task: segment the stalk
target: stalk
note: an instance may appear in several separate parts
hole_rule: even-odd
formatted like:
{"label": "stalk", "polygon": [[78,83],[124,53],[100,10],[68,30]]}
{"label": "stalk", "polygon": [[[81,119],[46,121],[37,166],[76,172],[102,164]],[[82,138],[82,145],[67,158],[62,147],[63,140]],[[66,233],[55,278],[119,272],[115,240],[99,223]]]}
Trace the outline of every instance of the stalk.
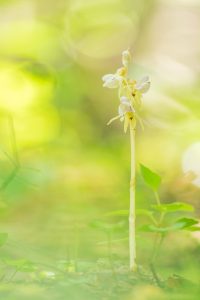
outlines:
{"label": "stalk", "polygon": [[131,156],[131,168],[130,189],[130,198],[129,219],[129,243],[130,263],[130,271],[136,271],[137,267],[136,262],[136,247],[135,226],[135,221],[136,217],[135,210],[135,126],[134,122],[130,119],[130,136]]}
{"label": "stalk", "polygon": [[103,82],[103,86],[111,89],[116,88],[118,89],[118,95],[120,102],[118,109],[118,115],[110,120],[108,123],[109,126],[113,121],[119,119],[124,122],[124,130],[125,134],[130,124],[130,134],[131,156],[131,167],[130,190],[130,198],[129,221],[129,242],[130,264],[130,271],[136,271],[137,267],[136,262],[136,249],[135,226],[135,221],[136,217],[135,210],[135,138],[136,120],[138,120],[143,129],[143,125],[139,115],[138,116],[138,111],[141,107],[141,102],[143,94],[149,90],[150,86],[150,81],[148,76],[146,76],[139,81],[138,82],[134,80],[128,78],[129,67],[131,63],[131,55],[129,49],[122,52],[122,67],[118,69],[114,74],[107,74],[102,77]]}

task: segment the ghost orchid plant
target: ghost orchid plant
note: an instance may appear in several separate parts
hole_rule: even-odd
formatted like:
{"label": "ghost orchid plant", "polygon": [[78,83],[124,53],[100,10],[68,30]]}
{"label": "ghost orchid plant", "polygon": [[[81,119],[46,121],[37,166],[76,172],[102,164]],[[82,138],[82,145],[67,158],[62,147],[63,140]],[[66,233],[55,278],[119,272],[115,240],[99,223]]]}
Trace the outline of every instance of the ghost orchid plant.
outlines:
{"label": "ghost orchid plant", "polygon": [[130,270],[134,272],[137,268],[136,261],[136,249],[135,226],[135,220],[136,216],[135,209],[135,147],[135,134],[137,122],[138,120],[142,127],[143,127],[142,119],[139,116],[139,110],[141,109],[142,99],[143,94],[149,90],[150,86],[150,81],[148,76],[143,77],[142,79],[138,81],[131,79],[129,79],[128,74],[129,68],[131,61],[131,55],[129,50],[125,50],[122,54],[122,67],[118,69],[114,74],[107,74],[102,77],[103,83],[103,87],[114,89],[114,88],[118,89],[119,104],[118,111],[118,115],[110,120],[107,125],[118,119],[124,123],[124,132],[126,133],[128,128],[130,128],[131,161],[130,195],[129,220],[129,244],[130,266]]}

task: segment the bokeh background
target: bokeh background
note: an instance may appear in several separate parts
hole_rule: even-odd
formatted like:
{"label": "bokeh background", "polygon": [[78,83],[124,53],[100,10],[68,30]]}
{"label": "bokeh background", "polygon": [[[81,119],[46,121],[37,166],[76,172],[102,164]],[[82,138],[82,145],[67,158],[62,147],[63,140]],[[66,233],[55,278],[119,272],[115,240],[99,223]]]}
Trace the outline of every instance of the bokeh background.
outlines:
{"label": "bokeh background", "polygon": [[[199,218],[200,200],[200,76],[200,2],[193,0],[60,0],[56,1],[48,0],[0,0],[0,180],[1,231],[8,232],[9,236],[6,244],[1,250],[2,255],[9,255],[14,258],[25,257],[30,260],[53,263],[61,259],[77,260],[96,260],[106,254],[105,234],[90,225],[96,220],[110,221],[104,216],[107,212],[117,209],[127,209],[129,200],[129,135],[124,135],[121,122],[115,122],[110,127],[106,126],[107,121],[116,115],[118,104],[116,90],[103,89],[101,77],[105,74],[114,72],[121,64],[121,52],[129,47],[133,56],[130,75],[137,80],[144,75],[151,76],[151,90],[144,96],[142,114],[145,124],[144,132],[138,125],[137,136],[137,164],[142,163],[161,174],[163,181],[160,193],[163,202],[184,201],[195,205],[195,217]],[[170,255],[159,258],[164,267],[164,273],[178,268],[184,274],[189,274],[195,277],[198,272],[196,259],[200,261],[197,252],[200,239],[198,235],[186,234],[171,236],[170,242],[164,244],[164,250]],[[145,187],[139,174],[137,180],[137,208],[147,207],[154,200],[150,190]],[[139,259],[141,263],[147,260],[151,245],[151,238],[147,241],[143,236],[138,236]],[[127,240],[114,244],[112,251],[122,258],[128,259]],[[127,230],[116,234],[122,238],[127,237]]]}

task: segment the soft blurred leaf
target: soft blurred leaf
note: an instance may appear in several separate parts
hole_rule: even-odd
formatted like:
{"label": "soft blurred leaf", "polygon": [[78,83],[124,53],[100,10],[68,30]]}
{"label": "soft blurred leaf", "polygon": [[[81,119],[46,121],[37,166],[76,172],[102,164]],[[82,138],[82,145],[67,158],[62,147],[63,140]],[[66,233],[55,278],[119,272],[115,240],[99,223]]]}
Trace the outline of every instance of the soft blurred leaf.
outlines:
{"label": "soft blurred leaf", "polygon": [[195,232],[196,231],[200,231],[200,227],[198,226],[193,226],[186,228],[187,230]]}
{"label": "soft blurred leaf", "polygon": [[160,185],[161,181],[161,177],[157,174],[155,173],[145,166],[141,164],[140,163],[140,168],[142,176],[146,184],[152,188],[153,190],[157,190]]}
{"label": "soft blurred leaf", "polygon": [[14,268],[18,270],[18,271],[25,272],[33,272],[37,269],[36,265],[32,262],[26,259],[7,259],[7,258],[3,260],[6,265]]}
{"label": "soft blurred leaf", "polygon": [[153,212],[149,210],[145,209],[137,209],[136,212],[137,215],[142,215],[147,216],[151,218],[152,218],[153,214]]}
{"label": "soft blurred leaf", "polygon": [[144,225],[141,227],[140,228],[141,231],[150,232],[166,233],[172,231],[178,230],[187,229],[191,226],[198,224],[198,221],[194,219],[190,218],[180,218],[182,219],[178,219],[175,223],[170,226],[166,227],[161,227],[149,224]]}
{"label": "soft blurred leaf", "polygon": [[186,217],[179,219],[175,222],[177,223],[174,223],[174,227],[176,224],[177,229],[184,229],[197,224],[199,223],[199,221],[192,218],[189,218]]}
{"label": "soft blurred leaf", "polygon": [[91,221],[90,226],[93,228],[98,229],[107,233],[109,233],[113,231],[117,231],[122,229],[122,227],[123,229],[125,224],[124,222],[112,223],[114,224],[110,223],[106,223],[98,220],[96,220],[92,222]]}
{"label": "soft blurred leaf", "polygon": [[142,226],[138,229],[141,231],[148,232],[155,232],[164,233],[170,230],[166,229],[168,228],[158,227],[154,225],[148,224],[146,224]]}
{"label": "soft blurred leaf", "polygon": [[28,272],[26,273],[30,272],[33,272],[37,270],[37,266],[32,262],[31,261],[27,261],[26,263],[21,266],[20,271],[23,272]]}
{"label": "soft blurred leaf", "polygon": [[20,267],[28,261],[25,259],[14,259],[16,260],[10,259],[5,259],[3,260],[6,265],[14,267],[18,267],[16,268]]}
{"label": "soft blurred leaf", "polygon": [[168,213],[172,212],[183,211],[193,211],[194,209],[192,205],[186,203],[180,202],[175,202],[173,203],[157,205],[152,205],[151,207],[157,211],[162,212]]}

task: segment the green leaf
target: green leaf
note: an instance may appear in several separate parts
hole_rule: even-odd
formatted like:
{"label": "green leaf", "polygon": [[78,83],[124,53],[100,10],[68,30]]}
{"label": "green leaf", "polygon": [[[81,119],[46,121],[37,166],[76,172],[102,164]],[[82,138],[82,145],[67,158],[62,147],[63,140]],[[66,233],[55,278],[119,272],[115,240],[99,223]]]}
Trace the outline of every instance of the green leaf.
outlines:
{"label": "green leaf", "polygon": [[137,215],[142,215],[147,216],[151,218],[152,218],[153,214],[153,212],[149,210],[145,209],[137,209],[136,212]]}
{"label": "green leaf", "polygon": [[174,225],[176,225],[178,229],[185,229],[194,225],[198,224],[199,222],[199,221],[192,218],[188,218],[184,217],[185,218],[178,219]]}
{"label": "green leaf", "polygon": [[104,216],[128,216],[129,214],[129,210],[114,210],[116,211],[112,211],[110,212],[105,214]]}
{"label": "green leaf", "polygon": [[140,163],[140,168],[142,176],[146,184],[152,188],[153,190],[157,190],[159,188],[161,181],[161,177],[157,174],[155,173],[145,166],[141,164]]}
{"label": "green leaf", "polygon": [[5,258],[7,259],[3,259],[4,263],[9,266],[18,267],[19,267],[26,263],[26,259],[18,259],[12,260],[14,259],[9,259]]}
{"label": "green leaf", "polygon": [[92,222],[91,221],[90,226],[96,229],[98,229],[107,233],[111,233],[111,232],[120,230],[124,228],[125,223],[123,221],[116,223],[107,223],[97,220],[96,220]]}
{"label": "green leaf", "polygon": [[200,227],[198,226],[193,226],[186,228],[186,230],[194,232],[196,231],[200,231]]}
{"label": "green leaf", "polygon": [[157,222],[155,218],[154,217],[154,212],[150,211],[151,210],[141,209],[137,209],[136,211],[136,215],[142,215],[147,217],[151,219],[151,221],[155,224],[157,224]]}
{"label": "green leaf", "polygon": [[8,234],[6,233],[0,233],[0,247],[4,245],[6,242],[8,238]]}
{"label": "green leaf", "polygon": [[30,261],[26,261],[26,263],[21,266],[20,269],[21,272],[27,272],[27,273],[36,271],[38,269],[36,265],[34,265],[36,264]]}
{"label": "green leaf", "polygon": [[139,228],[139,230],[147,232],[151,232],[166,233],[172,231],[181,230],[186,229],[187,231],[190,227],[199,223],[197,220],[190,218],[180,218],[182,219],[178,219],[175,223],[170,226],[165,227],[161,227],[154,225],[149,224],[143,225],[143,226]]}
{"label": "green leaf", "polygon": [[32,272],[36,270],[37,269],[36,265],[32,262],[26,259],[3,259],[4,263],[8,266],[13,267],[19,271],[24,272]]}
{"label": "green leaf", "polygon": [[181,211],[193,211],[194,209],[192,205],[186,203],[180,202],[173,202],[173,203],[157,205],[152,205],[151,207],[155,210],[161,212],[167,213]]}
{"label": "green leaf", "polygon": [[155,225],[147,224],[144,225],[139,228],[140,231],[148,232],[161,233],[166,233],[173,230],[171,227],[159,227]]}

